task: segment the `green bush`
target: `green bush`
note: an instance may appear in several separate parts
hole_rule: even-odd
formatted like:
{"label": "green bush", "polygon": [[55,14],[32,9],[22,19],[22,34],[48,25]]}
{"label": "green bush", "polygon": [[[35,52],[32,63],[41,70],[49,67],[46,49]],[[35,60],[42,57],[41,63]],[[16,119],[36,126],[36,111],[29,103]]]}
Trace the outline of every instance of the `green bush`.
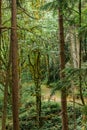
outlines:
{"label": "green bush", "polygon": [[[58,115],[58,114],[60,111],[60,105],[59,107],[58,103],[52,102],[47,103],[49,102],[43,102],[42,105],[42,117],[45,117],[47,117],[43,119],[43,118],[42,119],[42,125],[41,130],[52,130],[52,126],[53,128],[53,130],[58,130],[58,126],[61,126],[57,124],[61,123],[61,119]],[[21,118],[20,116],[20,122],[21,130],[38,130],[36,126],[36,118],[32,118],[33,117],[36,115],[35,106],[35,104],[32,105],[34,106],[30,105],[30,103],[27,103],[27,107],[28,108],[30,109],[27,109],[27,113],[25,111],[25,114],[22,114]],[[29,104],[30,107],[28,107]],[[49,119],[48,117],[49,115]],[[25,105],[26,107],[26,104]],[[31,117],[31,120],[30,118]]]}
{"label": "green bush", "polygon": [[[60,111],[61,113],[61,107],[58,103],[50,101],[51,102],[42,102],[42,111],[41,118],[42,128],[41,126],[40,130],[60,130],[62,129],[62,125]],[[36,108],[35,101],[31,99],[31,101],[26,103],[25,106],[22,107],[20,111],[20,124],[21,130],[38,130],[37,126],[36,122],[37,124],[36,117]],[[82,125],[82,118],[81,111],[82,113],[81,108],[82,107],[76,106],[75,108],[76,120],[77,130],[81,130],[82,128],[81,123]],[[67,109],[68,110],[69,126],[69,130],[73,130],[74,128],[74,118],[73,114],[74,114],[73,106],[70,104]],[[29,105],[31,104],[33,103],[33,105]]]}

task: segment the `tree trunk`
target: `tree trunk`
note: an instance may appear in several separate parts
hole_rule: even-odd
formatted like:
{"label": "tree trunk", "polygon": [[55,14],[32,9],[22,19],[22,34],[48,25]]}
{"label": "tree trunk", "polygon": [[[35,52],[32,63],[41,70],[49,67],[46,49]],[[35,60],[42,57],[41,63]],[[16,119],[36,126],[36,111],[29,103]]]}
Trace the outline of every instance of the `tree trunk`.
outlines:
{"label": "tree trunk", "polygon": [[[60,41],[60,70],[61,68],[60,75],[60,79],[61,77],[62,81],[65,76],[64,72],[63,71],[65,67],[65,50],[64,35],[63,20],[62,10],[59,8],[59,27],[60,35],[59,33]],[[61,98],[62,112],[62,130],[68,130],[68,123],[67,108],[67,99],[66,92],[66,88],[63,88],[61,91]]]}
{"label": "tree trunk", "polygon": [[29,54],[28,56],[29,64],[31,67],[31,72],[34,80],[35,86],[36,101],[36,109],[37,117],[37,121],[36,121],[38,129],[41,127],[41,79],[40,75],[41,77],[40,72],[40,51],[38,50],[35,51],[37,52],[33,52],[35,56],[34,58],[34,62],[33,60],[34,64],[32,64]]}
{"label": "tree trunk", "polygon": [[38,130],[41,126],[41,92],[40,79],[40,53],[39,50],[36,54],[36,64],[35,68],[36,72],[35,70],[35,76],[34,80],[36,87],[36,105],[37,119],[37,124]]}
{"label": "tree trunk", "polygon": [[78,52],[79,46],[79,42],[77,42],[78,40],[77,41],[78,38],[75,32],[75,27],[71,26],[70,29],[70,40],[71,44],[70,48],[72,48],[70,50],[71,54],[71,58],[72,64],[74,68],[78,68],[79,56],[79,50]]}
{"label": "tree trunk", "polygon": [[[79,44],[78,46],[76,45],[80,43],[75,42],[75,34],[76,36],[74,29],[75,31],[75,27],[71,26],[73,27],[70,27],[70,38],[71,44],[70,48],[72,49],[70,49],[71,55],[71,63],[73,68],[78,68],[78,61],[80,61],[76,58],[79,57],[79,53],[77,53],[77,47],[79,47]],[[76,88],[73,82],[73,79],[71,82],[72,95],[73,101],[73,115],[74,125],[73,123],[74,127],[73,129],[76,130],[76,125],[77,127],[76,120],[76,116],[75,105],[76,95],[75,97],[76,89]],[[75,45],[75,43],[76,43],[76,44]]]}
{"label": "tree trunk", "polygon": [[[82,78],[80,73],[79,78],[79,83],[80,93],[80,97],[83,105],[85,105],[85,103],[82,91]],[[79,50],[79,69],[81,69],[81,63],[82,59],[81,61],[82,57],[82,51],[81,53],[82,45],[82,38],[80,33],[79,38],[80,45]],[[81,0],[79,0],[79,28],[81,28],[81,21],[82,23],[81,18]]]}
{"label": "tree trunk", "polygon": [[[1,10],[2,4],[2,0],[0,0],[0,55],[1,53],[1,39],[2,31],[1,27],[2,23],[2,8]],[[0,61],[0,66],[1,64],[1,59]]]}
{"label": "tree trunk", "polygon": [[16,6],[16,0],[12,0],[12,6],[11,4],[12,8],[12,12],[11,16],[12,14],[11,25],[11,40],[12,54],[12,101],[13,115],[13,130],[19,130],[19,96],[18,92],[19,90],[19,86],[18,82],[19,84],[18,71],[18,50],[17,35],[17,28],[16,13],[17,15]]}

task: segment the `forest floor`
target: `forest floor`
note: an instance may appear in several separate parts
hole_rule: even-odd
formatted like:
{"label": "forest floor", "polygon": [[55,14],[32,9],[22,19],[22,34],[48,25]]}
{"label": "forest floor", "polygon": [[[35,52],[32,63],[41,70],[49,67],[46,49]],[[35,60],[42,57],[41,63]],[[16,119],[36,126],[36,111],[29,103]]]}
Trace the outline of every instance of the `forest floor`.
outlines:
{"label": "forest floor", "polygon": [[42,85],[41,89],[42,87],[41,92],[42,90],[42,100],[49,101],[47,100],[58,102],[62,101],[61,100],[60,98],[61,94],[60,96],[60,91],[55,92],[55,94],[51,96],[50,96],[52,92],[52,90],[53,89],[49,88],[50,87],[46,85]]}
{"label": "forest floor", "polygon": [[[59,91],[55,92],[55,94],[51,96],[50,97],[52,90],[51,88],[48,87],[50,86],[44,85],[42,87],[42,100],[45,101],[50,101],[48,100],[58,102],[60,103],[61,101],[61,92]],[[82,104],[80,97],[78,96],[73,97],[72,95],[68,95],[67,98],[67,102],[71,104],[72,103],[74,102],[79,105],[83,105]],[[87,98],[84,98],[84,99],[87,104]]]}
{"label": "forest floor", "polygon": [[[49,86],[45,85],[43,85],[41,86],[42,100],[45,101],[50,101],[48,100],[56,102],[61,103],[61,92],[59,91],[55,92],[55,94],[50,97],[52,90]],[[67,98],[68,103],[73,104],[73,100],[74,102],[73,97],[74,96],[70,96],[70,94]],[[82,104],[80,98],[77,98],[76,96],[75,103],[76,104],[81,105]],[[30,84],[24,84],[24,86],[28,87],[32,85],[32,83],[28,83]],[[0,130],[1,128],[1,117],[0,119]],[[85,99],[85,100],[87,104],[87,99]],[[1,98],[2,98],[2,97],[1,96]]]}
{"label": "forest floor", "polygon": [[[49,101],[50,100],[51,101],[57,102],[60,103],[61,102],[61,92],[60,91],[57,91],[54,93],[54,95],[50,96],[52,92],[52,88],[49,87],[49,85],[45,85],[45,84],[41,85],[41,94],[42,94],[42,99],[43,101]],[[74,101],[76,104],[78,104],[78,105],[82,105],[82,103],[80,97],[78,96],[78,94],[75,95],[75,97],[73,97],[73,95],[69,92],[68,96],[67,96],[67,103],[73,104]],[[35,84],[32,81],[28,83],[28,86],[31,86]],[[84,98],[86,104],[87,103],[87,98]],[[24,86],[27,86],[25,82],[25,85]],[[78,92],[78,89],[76,93]],[[75,99],[74,98],[75,98]]]}

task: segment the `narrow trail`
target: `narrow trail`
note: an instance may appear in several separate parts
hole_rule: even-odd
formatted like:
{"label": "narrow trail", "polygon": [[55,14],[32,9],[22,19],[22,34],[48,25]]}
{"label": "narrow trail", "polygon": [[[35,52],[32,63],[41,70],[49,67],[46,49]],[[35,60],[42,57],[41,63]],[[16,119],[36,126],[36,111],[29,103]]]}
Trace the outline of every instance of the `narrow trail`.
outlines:
{"label": "narrow trail", "polygon": [[40,88],[43,88],[41,89],[42,93],[42,100],[47,101],[51,100],[50,101],[60,102],[61,100],[60,96],[60,92],[56,92],[55,95],[54,95],[50,97],[51,92],[51,88],[47,87],[49,86],[44,85]]}

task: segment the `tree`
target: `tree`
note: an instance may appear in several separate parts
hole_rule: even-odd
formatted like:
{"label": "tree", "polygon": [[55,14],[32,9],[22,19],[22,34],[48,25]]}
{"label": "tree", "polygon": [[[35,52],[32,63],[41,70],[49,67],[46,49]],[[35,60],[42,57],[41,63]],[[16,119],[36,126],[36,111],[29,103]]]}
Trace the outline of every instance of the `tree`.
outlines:
{"label": "tree", "polygon": [[[59,35],[60,41],[59,39],[60,43],[60,49],[59,47],[60,51],[60,79],[63,80],[65,76],[64,72],[63,71],[65,68],[65,63],[66,65],[65,61],[65,57],[66,59],[65,54],[65,46],[64,35],[63,20],[63,10],[65,6],[65,4],[66,6],[68,2],[64,1],[66,2],[62,1],[63,2],[57,1],[52,1],[54,2],[50,2],[46,4],[43,8],[43,9],[47,9],[52,10],[54,8],[58,9],[59,17],[58,16],[59,22],[58,20],[59,24],[59,31],[60,31]],[[67,108],[67,101],[66,88],[62,88],[61,93],[61,99],[62,113],[62,126],[63,124],[62,130],[68,130],[68,123]]]}
{"label": "tree", "polygon": [[[39,49],[35,49],[37,50],[33,50],[31,53],[31,55],[32,56],[28,55],[29,63],[29,65],[31,69],[30,68],[32,76],[35,84],[35,89],[36,103],[36,108],[37,118],[36,116],[37,122],[37,128],[39,129],[41,126],[41,81],[40,66],[40,50]],[[32,57],[33,55],[33,58],[30,57]],[[33,60],[31,60],[32,58]],[[33,63],[31,62],[33,61]]]}
{"label": "tree", "polygon": [[16,0],[12,0],[11,7],[11,16],[12,14],[11,22],[11,45],[12,59],[12,100],[13,114],[13,130],[19,130],[19,93],[18,95],[19,88],[19,84],[18,79],[19,81],[18,76],[18,51],[17,36],[17,27],[16,14],[17,16],[16,12],[17,14],[16,5]]}
{"label": "tree", "polygon": [[[1,52],[1,37],[2,31],[1,27],[2,23],[2,8],[1,10],[2,4],[2,0],[0,0],[0,54]],[[1,60],[0,62],[1,63]],[[0,65],[1,65],[2,64],[0,64]]]}
{"label": "tree", "polygon": [[[65,68],[65,50],[64,35],[63,21],[63,17],[61,8],[58,9],[59,13],[59,28],[60,34],[59,32],[60,42],[60,70],[61,68],[60,73],[60,77],[63,81],[63,79],[65,76],[65,75],[63,71]],[[68,123],[67,108],[67,98],[66,100],[67,97],[66,92],[66,88],[62,88],[61,93],[61,98],[62,112],[62,123],[63,127],[62,125],[62,130],[68,130]]]}
{"label": "tree", "polygon": [[[79,36],[79,69],[83,68],[81,67],[82,61],[81,63],[82,59],[82,37],[80,33]],[[85,105],[85,102],[83,97],[82,88],[82,80],[81,73],[79,77],[79,82],[80,94],[81,100],[83,105]],[[82,15],[81,6],[82,8],[81,4],[81,0],[79,0],[79,7],[78,5],[79,13],[79,27],[81,30],[82,20]]]}

